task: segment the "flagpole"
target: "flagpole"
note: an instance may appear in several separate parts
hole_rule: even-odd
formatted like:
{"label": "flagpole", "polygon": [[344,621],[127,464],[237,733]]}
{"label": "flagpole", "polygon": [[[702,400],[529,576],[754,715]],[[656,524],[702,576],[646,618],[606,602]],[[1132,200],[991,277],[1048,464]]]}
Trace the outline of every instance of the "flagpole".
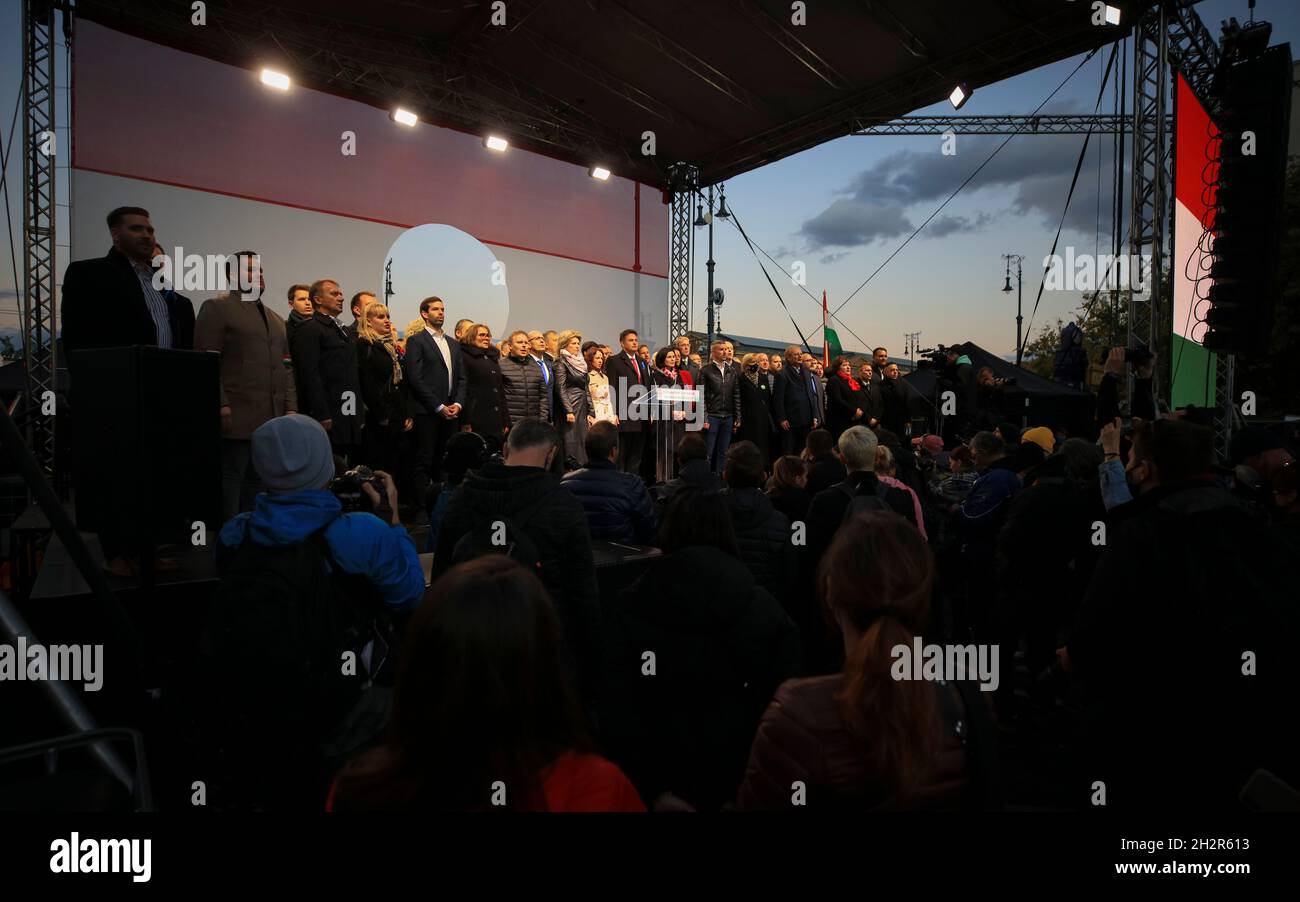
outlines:
{"label": "flagpole", "polygon": [[827,338],[828,315],[827,310],[827,294],[824,288],[823,295],[823,303],[822,307],[823,317],[823,367],[828,369],[830,365],[829,354],[829,348]]}

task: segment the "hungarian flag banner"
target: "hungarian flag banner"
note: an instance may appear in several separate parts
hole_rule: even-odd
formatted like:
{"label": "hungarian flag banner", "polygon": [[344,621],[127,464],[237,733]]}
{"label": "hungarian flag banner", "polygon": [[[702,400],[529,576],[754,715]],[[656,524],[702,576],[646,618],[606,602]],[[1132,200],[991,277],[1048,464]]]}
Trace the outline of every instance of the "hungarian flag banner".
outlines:
{"label": "hungarian flag banner", "polygon": [[827,296],[824,289],[822,310],[823,314],[823,366],[828,369],[832,359],[842,355],[843,351],[836,331],[830,327],[828,319]]}

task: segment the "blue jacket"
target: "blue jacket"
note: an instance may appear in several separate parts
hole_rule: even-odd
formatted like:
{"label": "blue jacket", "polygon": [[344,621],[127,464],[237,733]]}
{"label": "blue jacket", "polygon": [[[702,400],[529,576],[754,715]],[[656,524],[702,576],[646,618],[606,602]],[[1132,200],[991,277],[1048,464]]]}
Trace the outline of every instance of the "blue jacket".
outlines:
{"label": "blue jacket", "polygon": [[967,540],[992,540],[1001,525],[1008,501],[1021,489],[1021,483],[1017,474],[1005,460],[999,460],[980,474],[959,509],[959,521],[963,537]]}
{"label": "blue jacket", "polygon": [[657,523],[649,495],[642,480],[633,474],[620,472],[612,461],[604,460],[591,460],[586,467],[566,474],[559,483],[578,498],[586,515],[592,540],[652,544]]}
{"label": "blue jacket", "polygon": [[364,512],[341,513],[341,502],[328,490],[316,489],[283,494],[261,493],[256,496],[253,512],[236,515],[222,527],[218,541],[217,555],[238,548],[247,535],[253,543],[266,547],[287,547],[301,543],[321,529],[335,562],[347,573],[364,576],[375,586],[386,603],[398,608],[412,607],[421,599],[425,588],[423,572],[415,545],[403,526],[388,527],[376,516]]}

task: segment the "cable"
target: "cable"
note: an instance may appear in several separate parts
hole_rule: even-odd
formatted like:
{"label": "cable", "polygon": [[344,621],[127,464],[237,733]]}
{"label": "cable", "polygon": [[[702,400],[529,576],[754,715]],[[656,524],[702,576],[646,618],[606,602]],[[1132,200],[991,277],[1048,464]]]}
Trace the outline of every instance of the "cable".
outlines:
{"label": "cable", "polygon": [[28,325],[27,318],[22,312],[26,300],[24,286],[20,287],[16,263],[18,253],[15,245],[12,224],[12,215],[8,190],[7,171],[13,139],[16,132],[17,118],[24,91],[24,81],[20,79],[17,98],[11,120],[10,133],[3,151],[0,151],[0,193],[3,194],[10,247],[16,301],[24,333],[23,338],[25,347],[27,338],[26,332]]}
{"label": "cable", "polygon": [[[914,238],[967,186],[1019,132],[1010,135],[977,167],[927,219],[918,226],[908,238],[839,305],[832,314],[836,314],[892,260]],[[1030,115],[1037,114],[1101,48],[1096,48],[1087,54],[1079,64],[1048,96]]]}
{"label": "cable", "polygon": [[[1068,211],[1086,155],[1087,150],[1093,131],[1090,124],[1077,161],[1052,247],[1051,257],[1055,257],[1056,251]],[[1040,303],[1045,287],[1047,273],[1051,267],[1045,267],[1044,272],[1029,322],[1030,328]],[[1117,55],[1118,45],[1112,45],[1112,52],[1106,70],[1106,76],[1108,81],[1111,69]],[[1105,82],[1103,82],[1094,107],[1094,116],[1100,109],[1101,100],[1104,96]],[[1017,360],[1022,356],[1027,336],[1031,333],[1027,328],[1021,338],[1021,343],[1017,353]]]}
{"label": "cable", "polygon": [[803,334],[771,277],[759,259],[753,245],[744,230],[733,207],[731,211],[731,217],[750,249],[781,304],[788,315],[807,351],[811,354],[810,344]]}
{"label": "cable", "polygon": [[[854,332],[850,326],[841,319],[831,314],[831,318],[840,325],[862,345],[864,349],[869,349],[869,344]],[[745,236],[747,241],[751,244],[751,250],[755,248],[777,267],[785,271],[786,267],[776,260],[760,245]],[[820,308],[821,301],[808,291],[806,285],[795,283],[809,299]],[[796,329],[798,332],[799,328],[796,322]],[[734,211],[734,204],[732,210]]]}

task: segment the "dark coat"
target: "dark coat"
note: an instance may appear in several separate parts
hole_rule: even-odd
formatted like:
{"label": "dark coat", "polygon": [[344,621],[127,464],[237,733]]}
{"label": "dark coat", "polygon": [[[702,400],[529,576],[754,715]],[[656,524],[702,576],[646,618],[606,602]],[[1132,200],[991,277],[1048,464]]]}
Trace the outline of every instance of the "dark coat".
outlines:
{"label": "dark coat", "polygon": [[528,418],[539,419],[549,423],[551,416],[551,393],[547,386],[541,369],[531,356],[517,357],[510,355],[499,359],[499,366],[504,382],[504,389],[511,423]]}
{"label": "dark coat", "polygon": [[[799,667],[798,631],[774,598],[757,584],[745,565],[717,548],[695,546],[672,552],[652,562],[642,576],[619,596],[608,618],[606,683],[601,710],[601,731],[611,757],[625,770],[645,799],[652,800],[670,790],[701,810],[715,809],[734,799],[757,723],[775,688]],[[700,592],[676,592],[683,574],[710,574],[711,588]],[[645,676],[647,650],[654,651],[654,677]]]}
{"label": "dark coat", "polygon": [[791,523],[800,522],[805,520],[812,496],[806,489],[795,487],[790,488],[772,488],[766,492],[774,508],[787,516]]}
{"label": "dark coat", "polygon": [[773,393],[773,416],[778,426],[785,420],[794,428],[810,427],[814,420],[820,421],[823,417],[820,396],[820,387],[815,375],[805,369],[787,364],[777,376]]}
{"label": "dark coat", "polygon": [[739,365],[733,362],[727,366],[725,376],[719,363],[711,361],[702,366],[700,370],[700,379],[707,416],[727,416],[740,417],[742,412],[740,383],[744,378]]}
{"label": "dark coat", "polygon": [[771,455],[771,440],[775,430],[775,424],[771,413],[772,403],[772,391],[765,377],[760,373],[756,384],[743,375],[737,380],[741,397],[740,407],[741,425],[736,436],[736,441],[751,441],[758,447],[766,464]]}
{"label": "dark coat", "polygon": [[[787,681],[778,690],[758,728],[738,800],[740,810],[792,810],[792,784],[799,780],[807,790],[803,802],[809,809],[834,810],[897,807],[899,803],[871,767],[872,751],[850,732],[844,720],[842,704],[837,696],[844,682],[840,674]],[[944,728],[939,757],[922,785],[916,788],[903,805],[912,809],[957,808],[968,800],[970,764],[965,750],[963,721],[968,721],[961,698],[951,684],[934,684]]]}
{"label": "dark coat", "polygon": [[445,336],[452,368],[449,375],[447,364],[433,337],[424,329],[407,338],[403,364],[409,391],[414,401],[415,414],[433,417],[438,414],[438,407],[455,403],[465,405],[465,373],[460,344],[450,335]]}
{"label": "dark coat", "polygon": [[604,372],[609,381],[611,402],[615,414],[619,419],[619,433],[644,431],[649,428],[648,403],[633,405],[636,393],[630,389],[638,383],[638,373],[647,393],[651,389],[653,382],[650,370],[638,357],[634,364],[622,350],[614,352],[605,363]]}
{"label": "dark coat", "polygon": [[294,336],[297,330],[301,324],[310,320],[311,316],[304,316],[296,311],[291,309],[289,314],[285,319],[286,340],[290,349],[292,348]]}
{"label": "dark coat", "polygon": [[501,518],[511,517],[536,547],[541,556],[541,579],[555,603],[565,632],[566,647],[577,672],[583,694],[589,698],[596,690],[599,655],[600,612],[592,546],[585,513],[577,497],[561,488],[557,476],[535,467],[511,467],[494,459],[468,474],[452,495],[440,525],[432,572],[434,581],[453,564],[453,551],[462,537]]}
{"label": "dark coat", "polygon": [[652,497],[657,505],[664,508],[682,488],[689,487],[708,492],[719,491],[724,487],[721,477],[711,469],[708,461],[703,459],[689,460],[681,466],[676,477],[661,485],[651,487]]}
{"label": "dark coat", "polygon": [[[556,396],[559,404],[558,412],[564,414],[564,439],[565,453],[580,465],[586,463],[585,441],[588,429],[587,417],[591,414],[592,407],[588,390],[588,372],[581,372],[561,353],[561,357],[554,367],[555,381],[557,388]],[[574,423],[567,423],[567,414],[574,415]],[[556,416],[556,423],[561,424],[561,416]]]}
{"label": "dark coat", "polygon": [[645,484],[637,475],[619,471],[615,463],[608,460],[591,460],[586,467],[568,473],[561,479],[561,485],[577,497],[586,514],[592,539],[628,543],[653,544],[657,521]]}
{"label": "dark coat", "polygon": [[[318,311],[295,331],[292,351],[300,412],[319,420],[332,420],[330,436],[333,445],[358,445],[361,441],[362,407],[355,344],[349,340],[333,318]],[[350,408],[356,413],[344,416],[343,409],[348,391],[354,399]]]}
{"label": "dark coat", "polygon": [[[854,425],[865,425],[866,403],[860,384],[857,391],[852,390],[849,382],[838,375],[833,375],[827,379],[826,400],[826,422],[828,430],[837,438],[846,429]],[[855,419],[854,414],[859,409],[863,410],[863,418]]]}
{"label": "dark coat", "polygon": [[[63,278],[60,317],[63,348],[68,355],[70,370],[75,374],[77,357],[74,352],[81,350],[157,344],[157,328],[144,297],[144,292],[128,258],[113,247],[105,257],[72,262],[68,265]],[[192,303],[182,295],[169,291],[162,293],[168,307],[173,349],[193,349],[195,315]]]}
{"label": "dark coat", "polygon": [[465,395],[464,408],[459,418],[459,424],[471,426],[473,431],[482,436],[499,442],[505,430],[511,423],[498,349],[490,346],[485,349],[463,345],[461,358],[465,373]]}
{"label": "dark coat", "polygon": [[870,427],[872,420],[881,421],[884,411],[884,400],[880,385],[880,380],[874,379],[869,383],[859,380],[862,406],[864,413],[861,424]]}
{"label": "dark coat", "polygon": [[[1208,479],[1154,489],[1113,511],[1108,536],[1068,643],[1072,675],[1081,678],[1094,747],[1086,751],[1107,788],[1108,804],[1145,810],[1241,810],[1236,795],[1255,768],[1266,768],[1294,787],[1300,778],[1295,718],[1286,714],[1295,706],[1294,651],[1298,639],[1293,564],[1271,542],[1265,524],[1253,518],[1228,491]],[[1258,663],[1255,675],[1244,675],[1248,650]]]}
{"label": "dark coat", "polygon": [[884,379],[880,389],[882,412],[880,419],[882,428],[892,432],[902,440],[907,440],[907,426],[910,422],[907,388],[901,377],[896,380]]}
{"label": "dark coat", "polygon": [[406,377],[400,383],[394,386],[392,358],[381,342],[372,342],[363,338],[356,341],[359,380],[366,407],[366,428],[377,427],[383,422],[393,425],[402,424],[412,413]]}
{"label": "dark coat", "polygon": [[796,552],[790,522],[786,515],[776,510],[767,496],[758,488],[727,490],[726,495],[743,562],[748,567],[756,582],[779,600],[785,598],[793,587],[797,564]]}
{"label": "dark coat", "polygon": [[833,453],[828,454],[808,462],[808,473],[806,485],[806,489],[810,497],[814,497],[820,492],[846,479],[847,472],[842,462]]}

